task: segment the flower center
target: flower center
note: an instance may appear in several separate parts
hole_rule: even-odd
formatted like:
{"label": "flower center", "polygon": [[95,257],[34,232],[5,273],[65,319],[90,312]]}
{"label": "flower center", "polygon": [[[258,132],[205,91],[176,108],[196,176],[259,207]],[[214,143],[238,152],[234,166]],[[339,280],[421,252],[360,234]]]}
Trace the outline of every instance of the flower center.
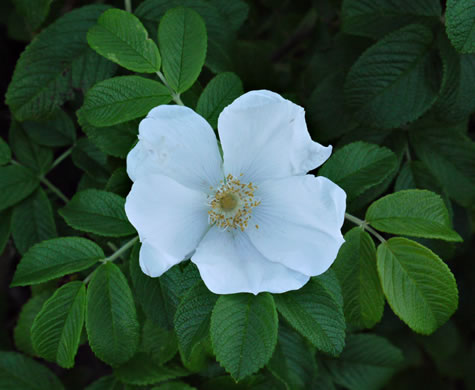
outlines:
{"label": "flower center", "polygon": [[243,231],[247,228],[251,215],[252,209],[258,206],[260,202],[254,198],[254,193],[257,188],[252,182],[248,183],[241,183],[239,179],[234,178],[230,173],[214,194],[209,196],[210,202],[210,210],[208,211],[210,224],[215,224],[219,227],[225,230],[229,228],[233,229],[238,228]]}

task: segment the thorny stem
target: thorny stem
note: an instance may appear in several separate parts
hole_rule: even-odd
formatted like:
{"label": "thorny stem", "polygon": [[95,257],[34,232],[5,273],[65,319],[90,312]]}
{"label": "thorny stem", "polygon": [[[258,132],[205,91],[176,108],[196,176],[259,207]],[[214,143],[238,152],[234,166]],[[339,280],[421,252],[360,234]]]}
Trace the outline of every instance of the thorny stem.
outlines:
{"label": "thorny stem", "polygon": [[[135,244],[139,238],[138,235],[130,240],[120,248],[113,253],[109,256],[104,259],[100,260],[100,262],[104,264],[108,262],[112,262],[114,261]],[[83,283],[86,284],[90,281],[94,273],[97,269],[97,268],[89,274],[84,280]]]}
{"label": "thorny stem", "polygon": [[125,6],[125,10],[128,12],[132,13],[132,9],[131,0],[124,0]]}
{"label": "thorny stem", "polygon": [[345,218],[351,222],[352,222],[375,236],[382,244],[386,241],[378,232],[369,226],[367,222],[356,217],[348,213],[345,213]]}
{"label": "thorny stem", "polygon": [[163,74],[159,71],[157,72],[156,73],[158,77],[159,77],[162,82],[168,89],[169,90],[173,100],[179,105],[184,106],[184,104],[181,99],[180,96],[180,94],[176,93],[170,86],[166,80]]}

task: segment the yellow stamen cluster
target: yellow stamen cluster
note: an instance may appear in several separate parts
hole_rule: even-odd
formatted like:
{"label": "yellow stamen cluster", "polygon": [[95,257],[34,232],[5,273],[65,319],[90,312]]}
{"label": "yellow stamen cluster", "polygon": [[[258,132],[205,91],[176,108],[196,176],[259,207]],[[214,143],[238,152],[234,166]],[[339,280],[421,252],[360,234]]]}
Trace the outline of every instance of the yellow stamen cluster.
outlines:
{"label": "yellow stamen cluster", "polygon": [[[251,215],[252,209],[261,203],[254,198],[254,194],[257,187],[252,182],[248,183],[241,183],[239,179],[235,178],[229,173],[225,180],[214,194],[215,195],[210,197],[209,223],[214,224],[223,229],[232,229],[239,228],[242,232],[247,228]],[[213,190],[212,186],[210,189]]]}

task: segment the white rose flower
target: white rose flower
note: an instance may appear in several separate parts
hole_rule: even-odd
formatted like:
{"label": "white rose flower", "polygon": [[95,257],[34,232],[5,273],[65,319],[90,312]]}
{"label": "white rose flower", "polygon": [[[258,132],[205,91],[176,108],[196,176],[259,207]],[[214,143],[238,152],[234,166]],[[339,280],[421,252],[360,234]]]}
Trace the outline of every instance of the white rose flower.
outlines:
{"label": "white rose flower", "polygon": [[331,154],[332,146],[325,147],[311,140],[306,125],[303,108],[270,91],[262,90],[244,94],[223,110],[218,119],[218,129],[223,155],[222,159],[214,132],[206,120],[189,108],[175,105],[162,105],[153,109],[139,125],[139,141],[127,156],[127,172],[134,183],[126,201],[125,207],[128,218],[138,231],[142,246],[140,252],[140,265],[144,273],[157,278],[174,265],[190,258],[196,265],[206,286],[216,294],[273,292],[280,293],[301,288],[313,276],[321,274],[331,266],[344,240],[341,233],[346,205],[346,193],[327,178],[305,174],[323,163]]}

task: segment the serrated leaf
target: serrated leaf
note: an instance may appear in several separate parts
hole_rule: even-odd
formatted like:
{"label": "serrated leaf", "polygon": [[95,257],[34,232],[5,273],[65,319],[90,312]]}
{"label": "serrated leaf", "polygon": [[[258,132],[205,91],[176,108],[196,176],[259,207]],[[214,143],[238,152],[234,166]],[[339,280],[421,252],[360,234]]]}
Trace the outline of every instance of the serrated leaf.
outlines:
{"label": "serrated leaf", "polygon": [[20,163],[38,174],[45,174],[49,169],[53,160],[53,153],[51,149],[38,145],[32,141],[25,131],[22,124],[16,121],[12,121],[9,132],[9,140],[12,151]]}
{"label": "serrated leaf", "polygon": [[342,7],[342,31],[346,33],[358,35],[378,39],[391,32],[409,24],[416,23],[433,24],[440,19],[442,10],[439,2],[430,0],[354,0],[344,0]]}
{"label": "serrated leaf", "polygon": [[171,96],[169,90],[162,84],[154,80],[147,79],[139,76],[119,76],[102,81],[94,85],[86,94],[84,103],[78,114],[80,118],[82,117],[89,123],[94,126],[101,127],[110,126],[144,116],[153,108],[159,105],[167,103],[171,101]]}
{"label": "serrated leaf", "polygon": [[28,121],[22,122],[22,126],[29,137],[37,144],[51,147],[64,146],[73,144],[76,138],[76,131],[72,119],[62,110],[58,109],[53,114],[43,121]]}
{"label": "serrated leaf", "polygon": [[11,286],[21,286],[40,283],[89,268],[105,257],[101,248],[96,244],[88,239],[77,237],[62,237],[41,242],[30,248],[20,261],[15,272]]}
{"label": "serrated leaf", "polygon": [[142,331],[140,351],[144,352],[158,365],[163,365],[174,357],[178,351],[177,338],[173,330],[167,330],[160,327],[150,320],[146,319],[143,326]]}
{"label": "serrated leaf", "polygon": [[469,207],[475,203],[475,143],[469,138],[466,135],[454,132],[448,133],[446,129],[429,129],[416,131],[410,133],[411,146],[413,146],[417,155],[422,161],[433,175],[438,179],[448,193],[450,197],[463,206]]}
{"label": "serrated leaf", "polygon": [[232,29],[236,31],[240,28],[247,18],[249,11],[249,5],[242,0],[226,1],[228,0],[210,0],[210,3],[216,7],[221,14],[225,17],[227,22],[231,25]]}
{"label": "serrated leaf", "polygon": [[4,351],[0,351],[0,388],[3,390],[42,390],[46,389],[53,390],[64,390],[63,386],[59,380],[49,369],[30,358],[16,352]]}
{"label": "serrated leaf", "polygon": [[154,73],[160,70],[161,60],[156,44],[148,37],[147,31],[138,18],[129,12],[118,9],[111,9],[104,12],[99,18],[96,24],[88,31],[87,38],[89,44],[96,52],[110,60],[132,71],[140,73]]}
{"label": "serrated leaf", "polygon": [[80,138],[77,142],[72,152],[72,160],[75,165],[84,171],[98,182],[106,182],[110,175],[106,166],[107,164],[107,156],[93,144],[91,142],[88,138]]}
{"label": "serrated leaf", "polygon": [[122,167],[115,170],[112,174],[107,182],[106,187],[106,191],[112,192],[124,197],[126,197],[130,191],[132,183],[127,173],[125,168]]}
{"label": "serrated leaf", "polygon": [[143,353],[137,353],[134,357],[121,366],[117,367],[114,371],[115,376],[121,380],[122,382],[134,385],[148,385],[188,375],[188,371],[180,367],[172,367],[160,366],[150,360],[149,356]]}
{"label": "serrated leaf", "polygon": [[338,281],[335,276],[328,272],[326,274],[313,278],[300,290],[292,291],[274,296],[279,311],[290,324],[294,328],[320,350],[331,355],[337,355],[342,351],[345,344],[345,320],[343,310],[343,301]]}
{"label": "serrated leaf", "polygon": [[355,199],[364,192],[382,182],[389,175],[396,172],[398,165],[397,156],[388,148],[362,142],[353,142],[336,151],[320,169],[319,174],[328,178],[343,188],[347,194],[348,203]]}
{"label": "serrated leaf", "polygon": [[273,355],[267,366],[274,376],[284,383],[287,390],[291,390],[306,389],[310,388],[313,379],[316,375],[317,367],[314,350],[309,345],[303,337],[293,330],[286,326],[281,322],[279,325],[278,338],[278,342]]}
{"label": "serrated leaf", "polygon": [[243,94],[243,88],[242,83],[238,76],[230,72],[226,72],[215,76],[207,85],[200,96],[196,108],[196,112],[206,119],[210,123],[212,127],[216,129],[217,127],[218,116],[225,107],[233,102],[238,97]]}
{"label": "serrated leaf", "polygon": [[410,25],[387,35],[363,53],[352,67],[348,73],[345,85],[346,104],[354,113],[356,119],[362,123],[373,127],[394,128],[416,119],[429,109],[436,99],[440,84],[437,72],[437,61],[432,49],[433,36],[429,29],[421,25]]}
{"label": "serrated leaf", "polygon": [[50,292],[43,292],[33,296],[23,305],[16,325],[14,329],[14,337],[15,345],[18,350],[30,355],[37,355],[33,347],[31,339],[31,327],[35,318],[40,311],[44,303],[49,298]]}
{"label": "serrated leaf", "polygon": [[429,334],[433,332],[440,326],[447,321],[457,308],[458,302],[458,291],[454,277],[448,267],[440,258],[427,248],[411,240],[399,237],[395,237],[380,245],[377,251],[377,263],[378,271],[384,293],[393,311],[412,329],[418,333]]}
{"label": "serrated leaf", "polygon": [[179,342],[180,351],[186,360],[190,360],[190,356],[195,346],[203,341],[209,334],[209,329],[212,311],[219,296],[210,292],[203,282],[199,282],[185,294],[177,308],[174,321],[176,334]]}
{"label": "serrated leaf", "polygon": [[54,220],[52,207],[48,198],[42,189],[38,188],[32,195],[19,204],[14,207],[12,215],[11,226],[11,232],[16,247],[22,255],[33,245],[42,241],[53,238],[57,236],[56,225]]}
{"label": "serrated leaf", "polygon": [[39,179],[35,176],[33,172],[28,169],[21,166],[13,165],[0,168],[0,211],[5,209],[21,201],[31,194],[39,185]]}
{"label": "serrated leaf", "polygon": [[382,319],[385,301],[378,275],[376,265],[376,249],[373,241],[369,234],[359,227],[355,227],[345,234],[344,238],[345,240],[332,267],[340,281],[344,300],[344,311],[347,322],[359,328],[371,328]]}
{"label": "serrated leaf", "polygon": [[174,91],[178,93],[182,93],[191,87],[198,77],[204,64],[206,55],[207,45],[207,37],[206,26],[200,15],[193,10],[188,8],[178,7],[167,12],[161,19],[158,31],[158,38],[162,61],[163,71],[166,79]]}
{"label": "serrated leaf", "polygon": [[211,337],[213,348],[217,360],[232,376],[237,382],[256,372],[268,362],[272,355],[277,341],[277,335],[278,319],[274,301],[271,295],[267,293],[256,295],[248,294],[221,295],[216,304],[211,317]]}
{"label": "serrated leaf", "polygon": [[86,303],[86,292],[85,285],[79,281],[75,281],[64,285],[55,292],[44,304],[41,310],[35,319],[31,329],[31,336],[34,349],[40,356],[65,368],[70,368],[74,366],[74,360],[79,344],[81,333],[83,328]]}
{"label": "serrated leaf", "polygon": [[378,230],[389,233],[420,237],[440,239],[448,241],[462,241],[462,239],[452,228],[447,209],[441,197],[435,193],[425,190],[405,190],[391,194],[379,199],[368,208],[365,218],[372,226]]}
{"label": "serrated leaf", "polygon": [[0,166],[4,165],[10,162],[12,156],[11,155],[11,151],[7,143],[0,137]]}
{"label": "serrated leaf", "polygon": [[68,225],[75,229],[108,237],[118,237],[131,235],[135,233],[133,226],[129,223],[124,209],[125,199],[117,195],[110,192],[92,189],[88,189],[75,194],[73,198],[68,202],[66,206],[59,210],[59,214],[64,218]]}
{"label": "serrated leaf", "polygon": [[473,1],[469,0],[448,0],[445,17],[446,19],[446,28],[447,34],[455,48],[462,53],[475,53],[475,5]]}
{"label": "serrated leaf", "polygon": [[98,81],[111,76],[115,70],[115,65],[98,55],[88,48],[86,37],[86,32],[96,21],[99,16],[107,7],[103,5],[90,5],[69,12],[55,21],[39,34],[35,38],[22,54],[17,64],[7,92],[6,101],[16,118],[21,121],[29,119],[39,119],[52,113],[67,100],[74,98],[73,87],[86,89],[91,85]]}
{"label": "serrated leaf", "polygon": [[173,381],[174,382],[167,382],[158,386],[153,387],[152,390],[197,390],[196,387],[193,387],[186,383]]}
{"label": "serrated leaf", "polygon": [[334,381],[338,384],[350,390],[377,390],[382,388],[389,380],[402,364],[404,358],[402,352],[383,337],[372,334],[354,334],[348,336],[347,345],[338,360],[328,361],[327,363]]}
{"label": "serrated leaf", "polygon": [[86,325],[90,346],[97,357],[112,366],[120,365],[130,359],[136,351],[139,343],[139,326],[133,297],[125,276],[115,264],[108,262],[97,268],[89,284],[87,292]]}
{"label": "serrated leaf", "polygon": [[27,25],[31,31],[35,31],[41,25],[48,15],[50,9],[50,5],[53,0],[37,0],[33,3],[28,0],[13,0],[13,4],[14,4],[17,11],[25,20]]}
{"label": "serrated leaf", "polygon": [[85,390],[128,390],[124,384],[120,382],[117,378],[112,375],[107,375],[109,376],[104,376],[98,379],[86,387]]}

